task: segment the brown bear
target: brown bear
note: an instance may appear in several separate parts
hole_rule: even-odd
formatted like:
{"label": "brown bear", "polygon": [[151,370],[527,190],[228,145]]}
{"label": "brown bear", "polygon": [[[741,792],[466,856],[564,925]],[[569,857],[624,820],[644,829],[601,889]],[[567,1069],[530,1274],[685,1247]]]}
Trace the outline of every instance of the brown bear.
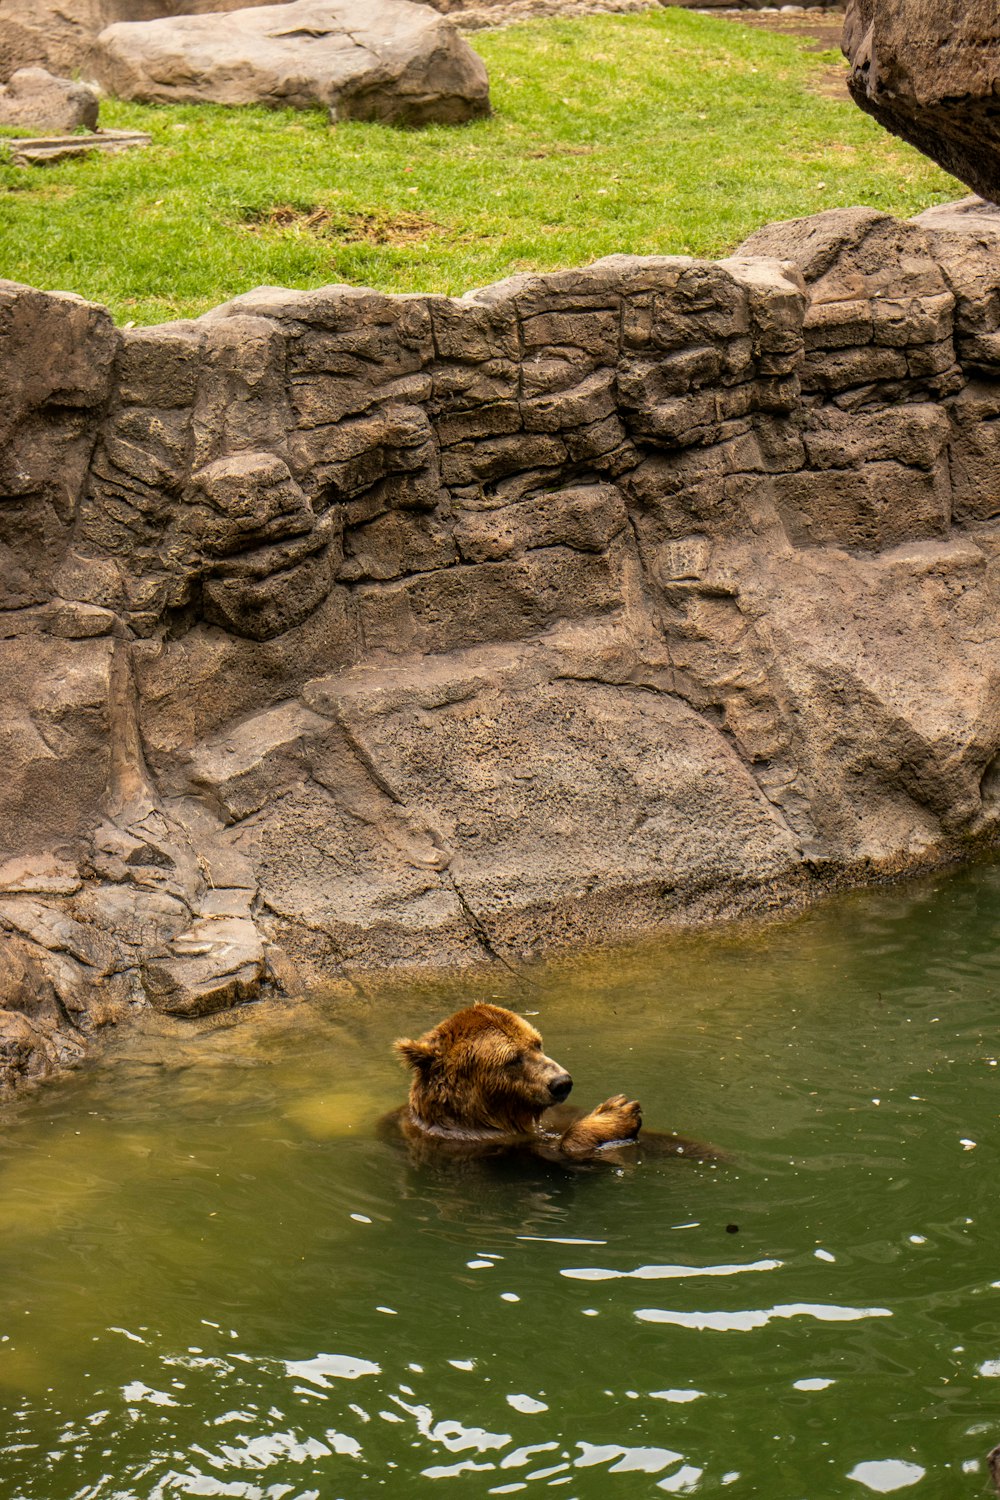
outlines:
{"label": "brown bear", "polygon": [[393,1117],[405,1138],[420,1149],[434,1145],[451,1155],[481,1156],[527,1149],[548,1159],[582,1163],[594,1159],[608,1146],[636,1142],[641,1124],[640,1105],[622,1094],[612,1097],[585,1116],[559,1110],[572,1088],[572,1077],[542,1050],[542,1037],[530,1023],[510,1010],[488,1003],[477,1003],[450,1016],[417,1040],[400,1039],[394,1046],[413,1074],[408,1103]]}

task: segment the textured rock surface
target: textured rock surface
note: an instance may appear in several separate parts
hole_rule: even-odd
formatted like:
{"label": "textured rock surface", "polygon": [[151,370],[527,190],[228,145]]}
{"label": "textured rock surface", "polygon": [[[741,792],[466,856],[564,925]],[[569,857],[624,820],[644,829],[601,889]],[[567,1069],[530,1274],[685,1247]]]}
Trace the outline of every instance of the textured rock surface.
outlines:
{"label": "textured rock surface", "polygon": [[0,79],[7,79],[16,69],[29,66],[43,66],[59,73],[73,74],[85,67],[92,41],[102,28],[119,21],[143,21],[169,15],[229,11],[266,0],[0,0]]}
{"label": "textured rock surface", "polygon": [[0,86],[0,127],[23,127],[58,132],[70,132],[79,128],[96,129],[99,113],[99,101],[96,91],[84,84],[55,76],[41,68],[34,67],[21,69],[14,73],[6,86]]}
{"label": "textured rock surface", "polygon": [[994,0],[848,0],[842,45],[851,65],[849,88],[856,103],[889,130],[906,139],[988,200],[1000,200],[1000,117],[995,100],[1000,82],[1000,10]]}
{"label": "textured rock surface", "polygon": [[352,981],[394,965],[516,963],[542,949],[799,901],[838,882],[917,869],[996,835],[1000,810],[1000,216],[974,199],[903,223],[862,208],[763,229],[729,262],[616,257],[584,270],[517,278],[460,299],[386,296],[359,289],[257,290],[196,321],[124,331],[83,301],[0,282],[0,732],[0,928],[11,956],[0,990],[0,1073],[31,1077],[73,1059],[92,1030],[143,1005],[192,1016],[316,979]]}
{"label": "textured rock surface", "polygon": [[11,163],[22,166],[45,165],[75,159],[95,153],[104,154],[119,154],[125,150],[144,149],[152,143],[152,137],[144,132],[96,130],[82,134],[59,134],[41,137],[19,135],[6,138],[5,145]]}
{"label": "textured rock surface", "polygon": [[226,16],[183,16],[142,23],[120,23],[100,32],[92,54],[92,65],[101,84],[118,97],[154,102],[264,103],[304,108],[326,106],[332,116],[411,125],[464,122],[489,112],[488,81],[484,64],[450,23],[426,7],[399,0],[295,0],[289,3],[236,11]]}
{"label": "textured rock surface", "polygon": [[[16,68],[40,65],[70,74],[86,66],[91,44],[102,29],[117,22],[136,22],[181,15],[228,12],[270,2],[266,0],[0,0],[0,80],[7,79]],[[471,29],[500,22],[572,11],[578,13],[600,10],[624,11],[654,8],[659,0],[515,0],[512,6],[504,0],[421,0],[440,12],[453,13],[464,28],[468,19]],[[667,3],[703,9],[729,7],[729,0],[663,0]],[[762,8],[757,0],[749,0],[748,9]],[[491,21],[488,13],[491,9],[498,13]]]}
{"label": "textured rock surface", "polygon": [[[18,67],[43,66],[71,74],[87,67],[91,45],[101,29],[118,22],[139,22],[174,16],[229,12],[272,2],[268,0],[0,0],[0,81],[8,78]],[[505,0],[420,0],[441,13],[453,14],[464,30],[554,14],[653,9],[661,0],[515,0],[511,5]],[[662,0],[663,4],[702,9],[731,9],[730,0]],[[765,8],[756,0],[749,0],[744,9]],[[821,0],[815,0],[816,8],[822,8]]]}

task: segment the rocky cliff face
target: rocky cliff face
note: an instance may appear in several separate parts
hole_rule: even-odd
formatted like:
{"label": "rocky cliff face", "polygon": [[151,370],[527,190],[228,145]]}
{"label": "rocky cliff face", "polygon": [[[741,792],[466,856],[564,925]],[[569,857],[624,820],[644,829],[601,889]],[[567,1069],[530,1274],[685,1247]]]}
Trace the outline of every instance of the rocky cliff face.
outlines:
{"label": "rocky cliff face", "polygon": [[941,861],[996,830],[1000,807],[1000,215],[973,200],[902,224],[870,210],[838,211],[762,230],[729,262],[616,257],[584,270],[517,278],[457,300],[334,287],[308,293],[261,289],[193,322],[126,331],[82,300],[0,283],[0,722],[5,773],[0,789],[0,1070],[10,1080],[76,1057],[92,1030],[142,1004],[189,1016],[320,978],[353,981],[389,966],[516,962],[544,948],[769,907],[851,880]]}

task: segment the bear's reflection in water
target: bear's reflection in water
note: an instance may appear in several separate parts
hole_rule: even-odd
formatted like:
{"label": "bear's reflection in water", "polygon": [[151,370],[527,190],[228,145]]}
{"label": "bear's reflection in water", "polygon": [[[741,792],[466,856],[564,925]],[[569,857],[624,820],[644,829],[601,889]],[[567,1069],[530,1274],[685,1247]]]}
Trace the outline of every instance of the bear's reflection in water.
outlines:
{"label": "bear's reflection in water", "polygon": [[716,1165],[732,1162],[732,1157],[716,1146],[680,1135],[643,1129],[637,1138],[605,1145],[583,1158],[568,1157],[558,1146],[561,1134],[582,1118],[582,1112],[566,1107],[548,1112],[541,1118],[539,1134],[523,1139],[515,1138],[493,1139],[435,1135],[408,1128],[405,1105],[383,1117],[376,1128],[379,1138],[404,1151],[416,1166],[438,1168],[445,1174],[463,1169],[496,1179],[555,1179],[635,1168],[646,1162],[664,1164],[676,1163],[679,1168],[698,1163]]}
{"label": "bear's reflection in water", "polygon": [[[639,1190],[638,1176],[643,1177],[642,1199],[652,1211],[650,1192],[670,1210],[690,1202],[691,1175],[722,1172],[727,1158],[704,1144],[646,1130],[638,1142],[609,1148],[584,1161],[574,1161],[555,1153],[549,1156],[517,1143],[447,1142],[401,1132],[398,1109],[381,1120],[378,1133],[395,1165],[386,1162],[383,1177],[396,1199],[397,1224],[402,1216],[416,1234],[433,1228],[463,1235],[480,1235],[495,1250],[508,1235],[542,1239],[578,1234],[581,1217],[591,1231],[606,1232],[606,1215],[616,1216],[619,1191],[629,1178]],[[634,1190],[628,1190],[628,1203],[635,1205]]]}

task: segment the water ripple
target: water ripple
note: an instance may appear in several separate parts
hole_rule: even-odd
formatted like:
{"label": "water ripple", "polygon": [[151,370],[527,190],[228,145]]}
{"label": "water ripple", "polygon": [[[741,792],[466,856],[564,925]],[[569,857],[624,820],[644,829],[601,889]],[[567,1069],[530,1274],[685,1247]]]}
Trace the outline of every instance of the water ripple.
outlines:
{"label": "water ripple", "polygon": [[621,1270],[593,1267],[567,1268],[561,1269],[560,1274],[569,1279],[596,1282],[621,1279],[656,1280],[680,1279],[694,1277],[726,1277],[748,1272],[762,1272],[781,1268],[784,1264],[781,1260],[765,1259],[750,1263],[699,1267],[679,1265],[645,1265],[632,1270]]}
{"label": "water ripple", "polygon": [[803,1316],[826,1322],[851,1322],[872,1318],[893,1316],[889,1309],[874,1307],[867,1308],[847,1307],[828,1304],[791,1303],[758,1310],[691,1312],[652,1308],[637,1309],[634,1316],[642,1322],[667,1324],[699,1330],[732,1331],[748,1331],[765,1326],[775,1319],[785,1319]]}

